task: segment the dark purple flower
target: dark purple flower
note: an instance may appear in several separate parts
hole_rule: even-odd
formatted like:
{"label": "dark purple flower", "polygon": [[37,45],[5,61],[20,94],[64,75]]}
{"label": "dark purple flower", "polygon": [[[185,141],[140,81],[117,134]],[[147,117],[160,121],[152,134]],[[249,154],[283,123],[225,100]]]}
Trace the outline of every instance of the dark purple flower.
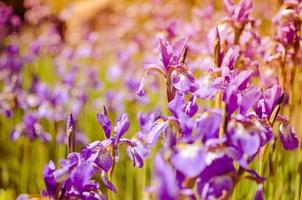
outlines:
{"label": "dark purple flower", "polygon": [[48,195],[52,196],[56,196],[55,195],[57,189],[57,186],[55,178],[53,174],[54,171],[56,170],[55,165],[51,160],[45,167],[43,171],[43,176],[46,187],[46,188]]}
{"label": "dark purple flower", "polygon": [[23,122],[22,122],[15,127],[11,133],[10,137],[11,137],[12,140],[16,140],[17,139],[22,135],[23,135],[27,137],[31,140],[38,138],[44,142],[49,142],[51,139],[51,135],[49,134],[45,131],[44,130],[42,126],[39,122],[39,119],[36,113],[31,113],[29,112],[25,114],[23,118]]}
{"label": "dark purple flower", "polygon": [[229,157],[222,154],[208,153],[206,160],[207,166],[201,174],[199,179],[197,179],[197,189],[199,196],[203,199],[215,199],[220,197],[225,193],[229,192],[233,187],[233,178],[235,171],[232,161]]}
{"label": "dark purple flower", "polygon": [[238,5],[235,5],[233,1],[231,0],[224,0],[224,5],[227,12],[229,16],[234,22],[239,23],[243,23],[248,20],[249,16],[249,14],[253,6],[253,4],[251,0],[241,0]]}
{"label": "dark purple flower", "polygon": [[284,124],[282,122],[279,128],[280,139],[282,143],[284,149],[287,150],[293,150],[299,147],[299,141],[297,136],[295,132],[293,127],[289,124]]}
{"label": "dark purple flower", "polygon": [[100,168],[107,172],[109,171],[113,164],[113,159],[110,152],[106,148],[108,144],[105,144],[108,142],[102,142],[96,141],[94,142],[89,144],[81,149],[81,155],[84,159],[88,161],[93,162]]}

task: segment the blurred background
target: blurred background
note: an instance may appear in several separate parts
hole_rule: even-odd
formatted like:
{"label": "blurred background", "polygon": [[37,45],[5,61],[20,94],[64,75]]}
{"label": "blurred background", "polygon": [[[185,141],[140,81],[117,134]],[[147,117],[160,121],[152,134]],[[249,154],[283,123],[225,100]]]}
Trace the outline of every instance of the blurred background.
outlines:
{"label": "blurred background", "polygon": [[[157,49],[157,37],[165,37],[172,40],[185,36],[190,38],[189,42],[188,65],[198,74],[198,68],[211,65],[211,49],[209,39],[214,30],[226,15],[222,0],[107,0],[7,0],[0,1],[1,38],[0,51],[1,55],[0,96],[0,199],[15,199],[20,193],[39,194],[45,187],[42,175],[43,167],[52,159],[57,165],[66,155],[65,121],[69,113],[73,113],[76,120],[77,140],[77,150],[92,141],[104,139],[104,135],[96,119],[96,112],[101,110],[105,104],[112,120],[123,111],[129,114],[131,127],[127,134],[129,138],[134,137],[139,128],[136,113],[149,111],[158,108],[162,110],[164,114],[168,113],[164,87],[164,80],[156,76],[148,78],[148,97],[137,97],[136,92],[144,72],[143,64],[159,61]],[[289,154],[285,151],[273,154],[268,154],[264,166],[265,175],[270,176],[269,181],[265,182],[265,196],[269,199],[301,199],[302,152],[301,148]],[[152,156],[147,160],[143,169],[134,169],[125,149],[121,152],[120,160],[113,177],[113,182],[119,190],[118,194],[112,194],[112,199],[142,199],[147,198],[144,188],[150,185],[150,177],[152,173]],[[254,0],[254,8],[252,13],[258,33],[263,37],[271,37],[275,30],[271,20],[282,4],[282,0]],[[290,93],[293,89],[297,102],[291,112],[289,108],[283,108],[284,113],[291,116],[291,122],[300,138],[302,133],[301,84],[301,63],[294,77],[295,85],[286,91]],[[36,128],[48,134],[32,137],[19,136],[18,132],[26,132],[24,125],[27,121],[26,113],[38,114],[38,119],[34,118]],[[236,190],[234,199],[251,199],[257,186],[242,180]],[[278,74],[272,63],[263,62],[260,63],[268,76]],[[5,63],[14,66],[14,70],[5,68]],[[160,148],[155,147],[153,154]],[[210,102],[203,102],[205,106]],[[268,164],[272,161],[273,165]]]}

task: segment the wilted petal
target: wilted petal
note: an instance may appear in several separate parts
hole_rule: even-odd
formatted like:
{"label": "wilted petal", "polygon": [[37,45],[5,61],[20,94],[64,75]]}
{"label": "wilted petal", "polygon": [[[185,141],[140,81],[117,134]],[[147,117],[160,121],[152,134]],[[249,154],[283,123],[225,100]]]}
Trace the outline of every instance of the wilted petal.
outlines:
{"label": "wilted petal", "polygon": [[279,132],[281,141],[284,149],[287,150],[292,150],[296,149],[299,145],[299,141],[297,136],[295,132],[293,127],[289,124],[284,124],[282,122],[279,128]]}

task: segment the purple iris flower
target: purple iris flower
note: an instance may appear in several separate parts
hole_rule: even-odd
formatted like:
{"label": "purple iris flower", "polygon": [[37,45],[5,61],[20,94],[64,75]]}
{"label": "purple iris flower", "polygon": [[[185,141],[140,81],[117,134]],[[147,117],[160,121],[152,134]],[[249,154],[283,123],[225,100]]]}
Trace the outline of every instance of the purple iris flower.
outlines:
{"label": "purple iris flower", "polygon": [[251,0],[241,0],[238,5],[234,5],[236,4],[231,0],[224,0],[224,3],[225,9],[229,16],[235,23],[240,24],[245,23],[248,19],[249,21],[249,13],[250,13],[253,6],[253,4]]}
{"label": "purple iris flower", "polygon": [[25,114],[23,118],[23,121],[17,125],[16,126],[11,133],[10,138],[15,141],[16,140],[22,135],[26,136],[27,137],[31,140],[38,138],[44,142],[49,142],[51,139],[51,135],[47,133],[39,122],[40,118],[38,117],[36,113],[31,113],[29,112]]}
{"label": "purple iris flower", "polygon": [[170,101],[174,98],[175,94],[175,89],[179,90],[185,93],[192,91],[197,91],[198,87],[192,74],[184,64],[184,60],[186,55],[186,49],[188,38],[182,38],[171,44],[163,39],[159,39],[160,49],[161,64],[150,64],[145,67],[145,74],[142,80],[137,93],[140,96],[144,95],[143,86],[144,88],[144,83],[147,73],[152,72],[158,72],[166,78],[168,99]]}
{"label": "purple iris flower", "polygon": [[[114,149],[115,153],[115,162],[117,162],[119,158],[119,154],[118,147],[121,144],[126,144],[130,149],[128,152],[130,153],[134,166],[142,167],[143,165],[143,161],[140,155],[136,152],[135,147],[137,146],[135,142],[133,140],[125,138],[121,138],[128,130],[130,126],[128,116],[127,114],[122,114],[117,117],[116,122],[116,126],[112,127],[112,124],[107,115],[107,112],[104,106],[104,113],[97,113],[97,118],[99,123],[102,127],[105,134],[106,139],[110,142]],[[112,128],[113,130],[114,134],[111,137]]]}

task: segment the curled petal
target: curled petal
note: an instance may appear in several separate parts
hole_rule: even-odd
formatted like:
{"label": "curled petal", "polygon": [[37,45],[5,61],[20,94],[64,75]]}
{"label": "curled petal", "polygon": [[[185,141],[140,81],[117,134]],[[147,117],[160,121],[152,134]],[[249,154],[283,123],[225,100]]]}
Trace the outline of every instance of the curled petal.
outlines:
{"label": "curled petal", "polygon": [[149,64],[144,67],[145,71],[144,75],[140,83],[139,87],[137,91],[137,95],[139,96],[143,96],[145,95],[144,88],[145,79],[146,79],[148,73],[151,72],[157,72],[165,77],[166,75],[166,73],[164,69],[160,66],[156,64]]}
{"label": "curled petal", "polygon": [[136,147],[137,146],[135,142],[129,139],[123,138],[119,140],[119,143],[124,143],[128,145],[130,147]]}

